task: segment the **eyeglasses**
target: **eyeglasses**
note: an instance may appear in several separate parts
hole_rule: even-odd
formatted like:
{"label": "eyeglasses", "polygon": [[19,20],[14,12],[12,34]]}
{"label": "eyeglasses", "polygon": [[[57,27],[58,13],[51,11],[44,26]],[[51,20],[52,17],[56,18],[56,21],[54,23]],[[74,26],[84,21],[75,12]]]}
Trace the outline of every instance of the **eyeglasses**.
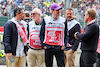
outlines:
{"label": "eyeglasses", "polygon": [[34,15],[39,13],[31,13],[31,15]]}
{"label": "eyeglasses", "polygon": [[85,16],[89,14],[87,14],[82,15]]}

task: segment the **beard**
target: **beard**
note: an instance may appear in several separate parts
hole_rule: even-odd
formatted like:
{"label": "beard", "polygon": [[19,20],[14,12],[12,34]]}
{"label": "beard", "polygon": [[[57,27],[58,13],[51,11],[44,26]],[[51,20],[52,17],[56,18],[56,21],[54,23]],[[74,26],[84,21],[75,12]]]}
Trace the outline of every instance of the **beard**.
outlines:
{"label": "beard", "polygon": [[35,21],[36,21],[39,19],[37,18],[32,19]]}
{"label": "beard", "polygon": [[68,21],[70,21],[74,18],[67,18]]}

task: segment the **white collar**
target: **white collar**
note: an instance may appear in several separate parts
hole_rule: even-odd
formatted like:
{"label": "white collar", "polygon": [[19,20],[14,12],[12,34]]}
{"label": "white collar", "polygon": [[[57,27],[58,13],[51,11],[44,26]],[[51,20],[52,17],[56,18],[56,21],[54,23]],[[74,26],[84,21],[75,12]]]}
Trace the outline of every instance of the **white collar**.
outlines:
{"label": "white collar", "polygon": [[95,19],[86,24],[88,25],[93,23],[94,21],[95,23]]}

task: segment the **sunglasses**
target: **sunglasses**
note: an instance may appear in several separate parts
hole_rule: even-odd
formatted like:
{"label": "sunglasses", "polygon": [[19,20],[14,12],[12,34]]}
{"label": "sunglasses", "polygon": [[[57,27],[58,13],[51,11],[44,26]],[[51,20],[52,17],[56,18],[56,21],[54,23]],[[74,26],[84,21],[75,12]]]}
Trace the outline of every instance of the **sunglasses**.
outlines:
{"label": "sunglasses", "polygon": [[31,13],[31,15],[34,15],[39,13]]}
{"label": "sunglasses", "polygon": [[88,15],[86,14],[82,15],[84,16]]}

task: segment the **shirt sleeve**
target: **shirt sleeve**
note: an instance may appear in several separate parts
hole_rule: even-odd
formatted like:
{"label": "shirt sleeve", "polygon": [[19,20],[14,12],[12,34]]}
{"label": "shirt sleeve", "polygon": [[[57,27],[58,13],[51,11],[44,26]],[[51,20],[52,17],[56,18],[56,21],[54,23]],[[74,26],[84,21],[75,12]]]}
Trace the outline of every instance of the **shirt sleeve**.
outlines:
{"label": "shirt sleeve", "polygon": [[44,40],[45,28],[45,23],[44,18],[41,22],[41,26],[40,33],[40,39],[42,47],[42,49],[45,45],[46,46],[43,42]]}
{"label": "shirt sleeve", "polygon": [[[72,46],[72,50],[75,51],[77,50],[79,43],[80,42],[79,39],[75,39],[74,45]],[[75,32],[77,32],[81,33],[81,28],[79,24],[76,24],[75,28]]]}
{"label": "shirt sleeve", "polygon": [[11,38],[11,30],[12,32],[11,28],[11,24],[8,22],[4,25],[4,30],[3,39],[5,50],[6,53],[12,53],[12,49],[10,44]]}
{"label": "shirt sleeve", "polygon": [[67,19],[65,22],[65,32],[64,43],[65,45],[64,46],[66,47],[68,40],[68,36],[67,31],[68,33],[67,26]]}

